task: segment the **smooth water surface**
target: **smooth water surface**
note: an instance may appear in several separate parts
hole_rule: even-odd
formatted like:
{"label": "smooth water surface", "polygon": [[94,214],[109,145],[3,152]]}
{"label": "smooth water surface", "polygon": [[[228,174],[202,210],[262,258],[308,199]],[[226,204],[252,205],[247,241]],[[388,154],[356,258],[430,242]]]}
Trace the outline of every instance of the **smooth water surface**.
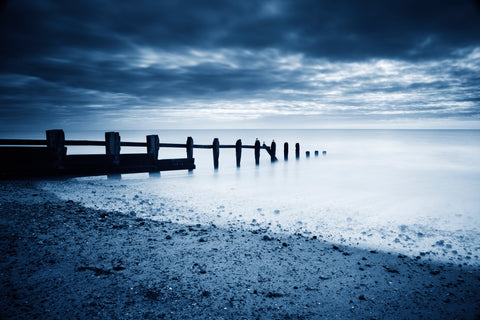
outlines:
{"label": "smooth water surface", "polygon": [[[215,224],[219,226],[252,229],[267,228],[276,232],[299,233],[319,237],[332,242],[402,253],[410,255],[461,263],[480,264],[480,131],[452,130],[211,130],[172,131],[144,132],[128,131],[120,133],[123,141],[145,141],[145,134],[159,134],[161,142],[185,143],[187,136],[192,136],[196,144],[211,144],[214,137],[218,137],[221,144],[233,144],[241,137],[243,144],[253,144],[256,138],[269,144],[275,138],[279,161],[272,164],[267,153],[263,149],[260,166],[255,167],[253,149],[243,149],[241,169],[235,167],[235,151],[231,149],[220,149],[220,170],[213,170],[212,150],[194,149],[197,168],[194,172],[162,172],[161,178],[149,178],[148,174],[123,175],[122,180],[108,180],[104,177],[80,178],[65,182],[48,182],[43,185],[66,199],[78,200],[89,206],[131,213],[147,218],[185,223]],[[81,133],[66,133],[67,139],[103,139],[103,132],[90,132],[88,137]],[[185,150],[160,148],[160,158],[185,157]],[[291,144],[289,161],[283,161],[283,144],[286,140]],[[294,158],[294,145],[298,141],[302,150],[299,161]],[[78,147],[69,149],[69,153],[81,153],[93,151]],[[123,148],[122,152],[144,152],[139,148]],[[310,159],[305,157],[305,150],[311,151]],[[320,156],[314,157],[314,150],[320,151]],[[328,155],[321,155],[324,149]],[[101,148],[94,151],[104,152]]]}

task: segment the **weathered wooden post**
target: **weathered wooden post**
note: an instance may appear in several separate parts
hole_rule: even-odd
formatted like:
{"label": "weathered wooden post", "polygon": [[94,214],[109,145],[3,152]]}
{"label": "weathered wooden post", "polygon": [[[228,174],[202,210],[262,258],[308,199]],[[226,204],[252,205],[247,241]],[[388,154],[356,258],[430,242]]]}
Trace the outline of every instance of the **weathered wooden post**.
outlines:
{"label": "weathered wooden post", "polygon": [[212,147],[213,153],[214,169],[217,170],[219,166],[219,149],[220,143],[219,145],[219,140],[220,139],[216,138],[213,140]]}
{"label": "weathered wooden post", "polygon": [[289,154],[288,146],[289,148],[288,142],[285,142],[284,145],[284,159],[285,161],[288,160],[288,152]]}
{"label": "weathered wooden post", "polygon": [[298,143],[296,143],[295,148],[295,153],[296,159],[299,159],[300,155],[300,144]]}
{"label": "weathered wooden post", "polygon": [[310,156],[310,151],[306,151],[306,158],[309,158]]}
{"label": "weathered wooden post", "polygon": [[120,137],[118,132],[106,132],[105,134],[105,138],[106,154],[109,155],[113,156],[113,163],[116,165],[120,164],[119,163],[120,150],[121,146],[120,141]]}
{"label": "weathered wooden post", "polygon": [[[193,139],[192,137],[188,137],[186,143],[186,150],[188,160],[193,158],[193,152],[194,144]],[[187,170],[190,172],[194,170],[192,169]]]}
{"label": "weathered wooden post", "polygon": [[258,167],[260,159],[260,142],[257,137],[255,142],[254,149],[255,159],[255,163]]}
{"label": "weathered wooden post", "polygon": [[241,139],[240,139],[236,141],[236,147],[235,145],[236,153],[236,165],[238,169],[240,166],[241,160],[242,148],[242,144]]}
{"label": "weathered wooden post", "polygon": [[319,152],[317,149],[315,152],[315,157],[318,157],[319,153]]}
{"label": "weathered wooden post", "polygon": [[50,153],[51,158],[52,162],[52,168],[56,170],[63,168],[63,160],[66,155],[65,138],[63,130],[47,130],[46,133],[47,143],[47,147]]}
{"label": "weathered wooden post", "polygon": [[273,139],[271,145],[270,150],[271,162],[273,162],[277,161],[276,154],[276,144],[274,140]]}
{"label": "weathered wooden post", "polygon": [[[151,156],[153,165],[155,165],[155,164],[158,159],[159,150],[160,146],[160,143],[158,135],[148,135],[147,137],[146,135],[147,149],[147,154]],[[156,176],[160,176],[160,170],[156,170],[154,171],[149,172],[149,176],[156,177]]]}
{"label": "weathered wooden post", "polygon": [[[114,166],[118,166],[120,162],[120,148],[121,150],[120,136],[118,132],[107,132],[106,131],[105,136],[106,156],[112,156],[112,163]],[[122,175],[118,174],[110,174],[106,176],[109,179],[120,179]]]}
{"label": "weathered wooden post", "polygon": [[154,160],[157,160],[158,158],[160,143],[158,135],[148,135],[147,137],[146,135],[147,149],[147,154],[152,155]]}

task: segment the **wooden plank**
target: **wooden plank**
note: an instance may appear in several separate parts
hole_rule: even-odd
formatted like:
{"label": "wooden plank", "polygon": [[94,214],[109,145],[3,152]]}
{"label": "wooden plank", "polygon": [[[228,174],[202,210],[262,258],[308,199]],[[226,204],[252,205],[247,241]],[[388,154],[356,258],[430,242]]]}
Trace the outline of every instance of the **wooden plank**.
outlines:
{"label": "wooden plank", "polygon": [[195,148],[202,149],[212,149],[212,145],[194,145],[193,147]]}
{"label": "wooden plank", "polygon": [[0,139],[0,145],[5,146],[46,146],[47,144],[47,140],[27,139]]}
{"label": "wooden plank", "polygon": [[164,147],[177,148],[186,148],[187,145],[185,144],[168,143],[160,143],[160,147]]}
{"label": "wooden plank", "polygon": [[194,158],[182,158],[178,159],[167,159],[157,160],[156,163],[157,168],[161,171],[182,170],[192,170],[196,168],[195,164],[194,163]]}
{"label": "wooden plank", "polygon": [[195,169],[194,158],[167,159],[155,160],[151,155],[145,154],[124,154],[120,156],[120,162],[118,166],[112,164],[114,159],[112,155],[75,155],[67,156],[65,168],[61,173],[74,176],[83,176],[106,175],[129,173],[153,172],[158,171],[183,170],[191,170]]}
{"label": "wooden plank", "polygon": [[65,145],[68,146],[105,146],[105,141],[100,141],[82,140],[65,140]]}
{"label": "wooden plank", "polygon": [[0,147],[0,179],[20,178],[27,177],[35,177],[54,174],[55,171],[51,164],[52,163],[51,152],[47,147],[15,147]]}
{"label": "wooden plank", "polygon": [[120,142],[121,147],[122,146],[135,147],[147,147],[147,143],[145,142]]}

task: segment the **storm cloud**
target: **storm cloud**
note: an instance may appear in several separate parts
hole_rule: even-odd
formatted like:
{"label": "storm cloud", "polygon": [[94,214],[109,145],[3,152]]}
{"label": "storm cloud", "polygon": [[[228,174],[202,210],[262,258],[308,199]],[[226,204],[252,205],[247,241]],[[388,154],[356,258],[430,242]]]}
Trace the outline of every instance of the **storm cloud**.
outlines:
{"label": "storm cloud", "polygon": [[480,8],[475,1],[163,1],[143,0],[133,1],[93,0],[83,1],[19,0],[4,2],[0,16],[0,122],[5,129],[37,127],[67,126],[81,128],[115,129],[126,128],[138,129],[200,127],[333,127],[337,124],[359,126],[382,122],[389,125],[429,127],[436,123],[452,127],[480,126]]}

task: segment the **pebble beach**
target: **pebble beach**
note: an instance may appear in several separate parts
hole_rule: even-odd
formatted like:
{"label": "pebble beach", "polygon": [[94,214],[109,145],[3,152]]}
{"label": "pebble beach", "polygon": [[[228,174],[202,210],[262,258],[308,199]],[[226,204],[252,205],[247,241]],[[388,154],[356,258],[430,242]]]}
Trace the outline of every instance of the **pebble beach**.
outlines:
{"label": "pebble beach", "polygon": [[395,253],[335,245],[319,238],[275,233],[261,228],[247,231],[219,227],[213,224],[182,224],[138,218],[133,211],[129,214],[87,208],[72,200],[64,200],[38,187],[36,181],[1,181],[0,186],[0,280],[1,284],[0,319],[263,319],[478,319],[480,315],[480,269],[477,265],[433,262],[422,256],[413,258]]}

